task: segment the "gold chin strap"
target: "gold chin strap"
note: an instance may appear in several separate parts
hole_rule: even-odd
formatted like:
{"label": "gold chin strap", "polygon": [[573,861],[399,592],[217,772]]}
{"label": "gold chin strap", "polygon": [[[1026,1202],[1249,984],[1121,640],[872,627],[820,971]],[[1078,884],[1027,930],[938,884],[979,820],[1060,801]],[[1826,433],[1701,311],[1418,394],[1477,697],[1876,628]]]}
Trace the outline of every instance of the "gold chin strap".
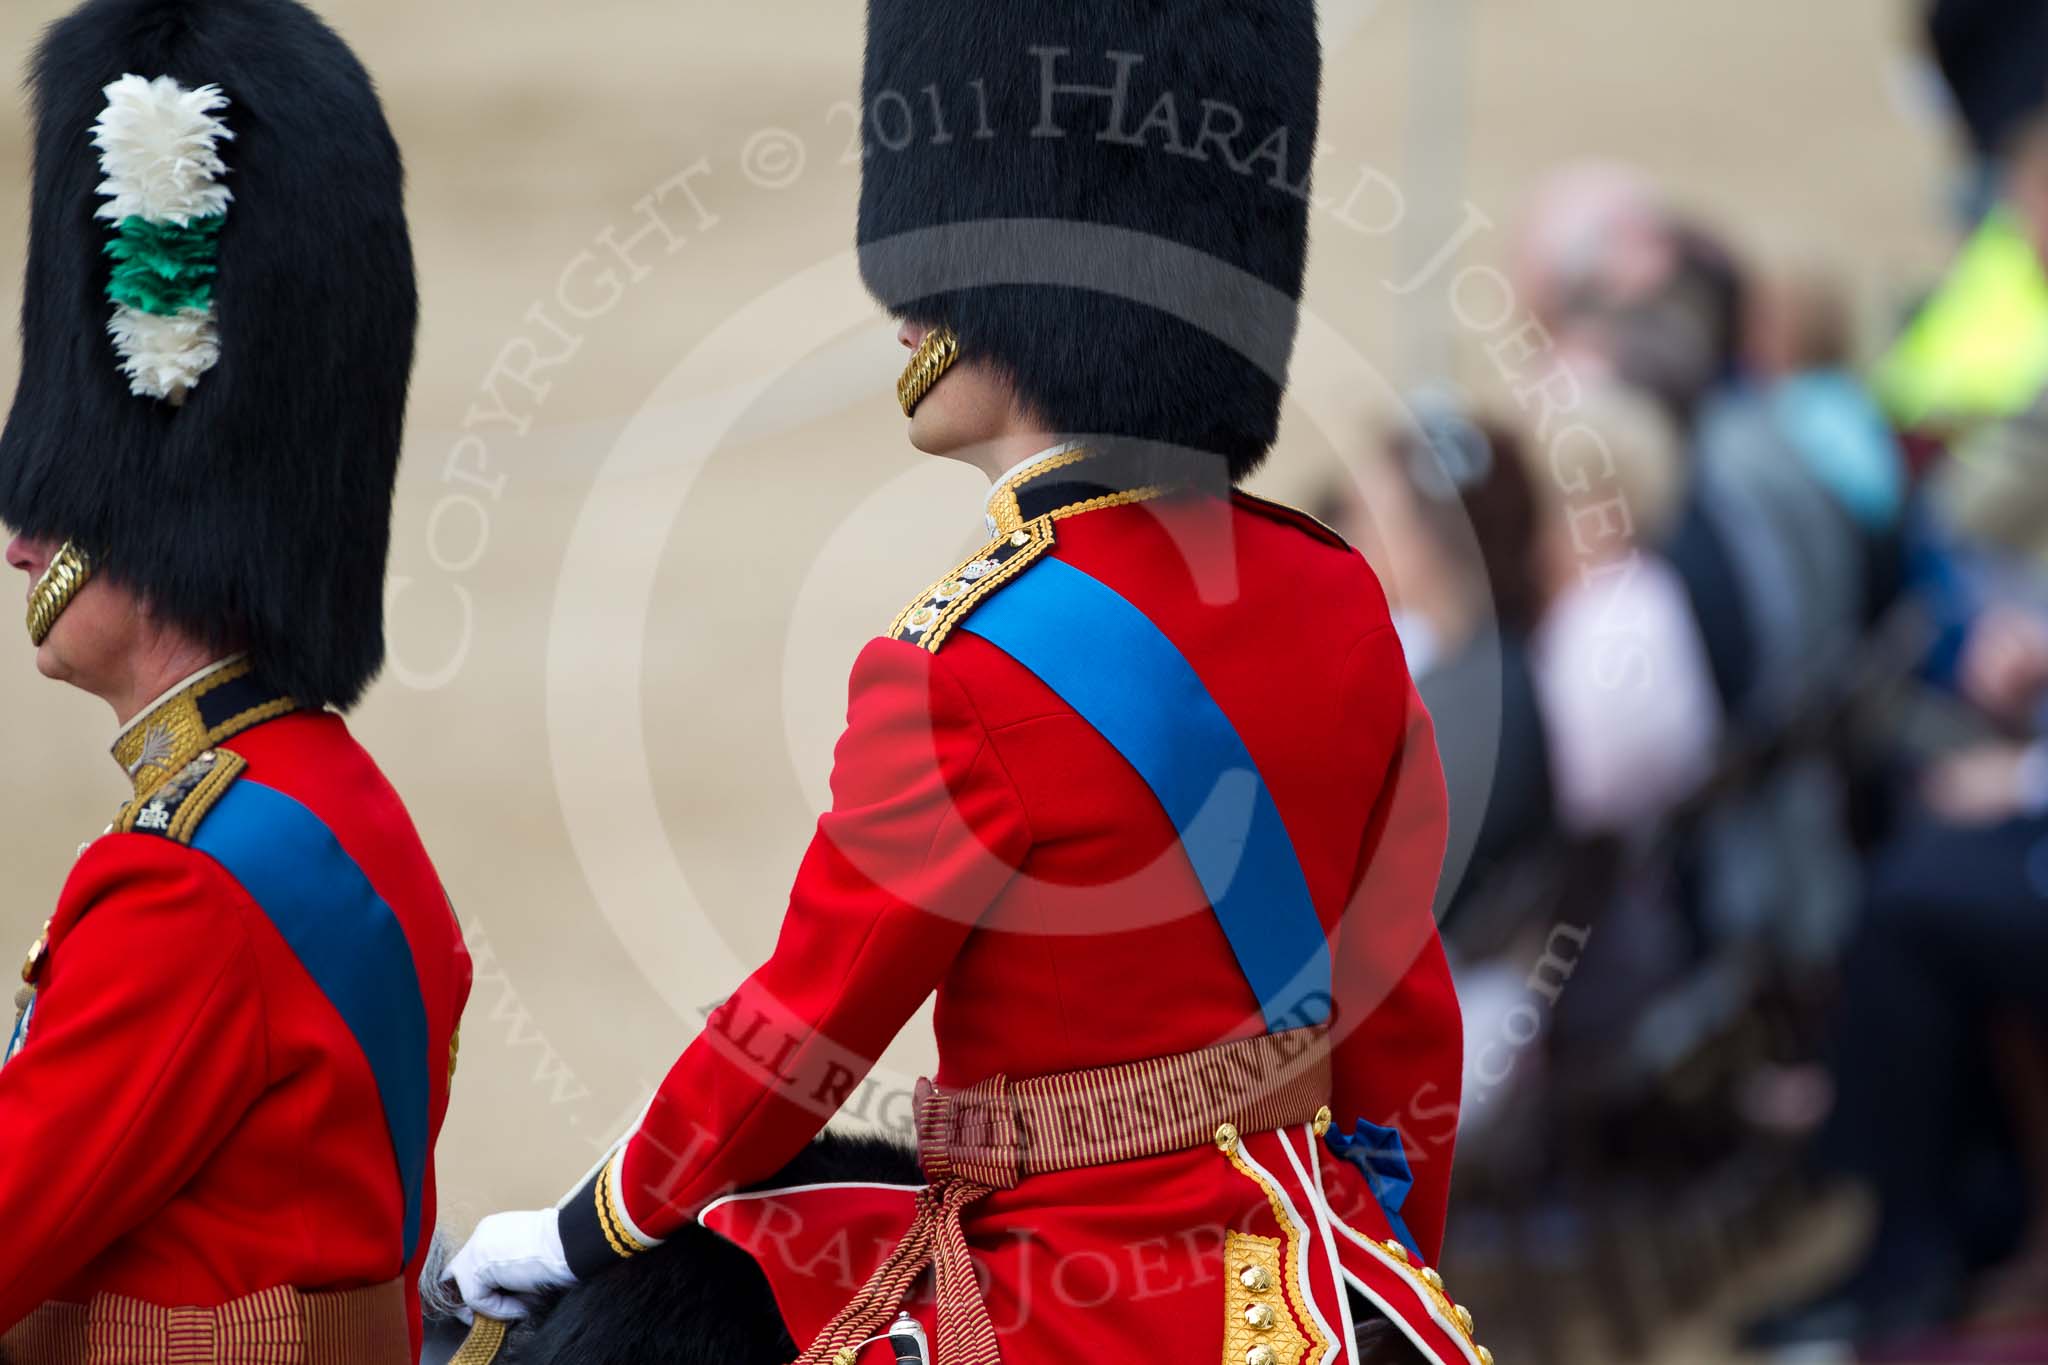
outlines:
{"label": "gold chin strap", "polygon": [[906,417],[912,416],[917,407],[959,358],[959,346],[957,338],[950,328],[939,327],[929,331],[912,355],[898,383],[899,402]]}
{"label": "gold chin strap", "polygon": [[30,596],[26,624],[32,644],[39,647],[46,641],[58,619],[91,578],[95,567],[92,557],[73,542],[66,541],[37,582]]}

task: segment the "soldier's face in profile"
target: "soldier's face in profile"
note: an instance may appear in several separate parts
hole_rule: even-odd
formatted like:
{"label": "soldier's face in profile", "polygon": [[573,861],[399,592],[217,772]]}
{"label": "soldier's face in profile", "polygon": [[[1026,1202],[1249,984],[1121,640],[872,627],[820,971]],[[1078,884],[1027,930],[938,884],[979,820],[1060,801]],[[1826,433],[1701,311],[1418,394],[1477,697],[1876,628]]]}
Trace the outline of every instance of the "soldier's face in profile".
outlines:
{"label": "soldier's face in profile", "polygon": [[[988,451],[1004,438],[1014,435],[1031,425],[1017,409],[1014,388],[1006,378],[986,363],[964,354],[918,405],[910,421],[909,440],[918,450],[975,464],[989,464]],[[899,331],[899,341],[907,350],[915,351],[930,329],[919,323],[905,322]],[[994,457],[997,467],[1009,461]]]}
{"label": "soldier's face in profile", "polygon": [[[95,575],[77,594],[61,614],[36,654],[37,667],[44,675],[104,696],[108,684],[124,675],[142,642],[145,615],[133,593],[102,575]],[[61,540],[16,535],[6,547],[7,564],[26,575],[25,601],[62,547]]]}

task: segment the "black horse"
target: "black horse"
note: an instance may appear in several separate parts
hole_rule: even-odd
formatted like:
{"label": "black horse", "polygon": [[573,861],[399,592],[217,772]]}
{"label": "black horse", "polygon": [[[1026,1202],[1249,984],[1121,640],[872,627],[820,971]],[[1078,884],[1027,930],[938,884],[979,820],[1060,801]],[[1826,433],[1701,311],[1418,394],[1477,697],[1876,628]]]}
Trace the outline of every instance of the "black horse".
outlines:
{"label": "black horse", "polygon": [[[590,1282],[541,1302],[531,1316],[512,1330],[498,1359],[506,1365],[787,1365],[800,1354],[779,1314],[766,1279],[748,1254],[694,1223],[657,1248]],[[914,1152],[894,1142],[827,1135],[811,1145],[762,1189],[830,1182],[922,1183]],[[1424,1359],[1403,1334],[1365,1300],[1353,1294],[1359,1365],[1424,1365]],[[446,1319],[432,1321],[429,1334],[448,1346],[461,1332]]]}

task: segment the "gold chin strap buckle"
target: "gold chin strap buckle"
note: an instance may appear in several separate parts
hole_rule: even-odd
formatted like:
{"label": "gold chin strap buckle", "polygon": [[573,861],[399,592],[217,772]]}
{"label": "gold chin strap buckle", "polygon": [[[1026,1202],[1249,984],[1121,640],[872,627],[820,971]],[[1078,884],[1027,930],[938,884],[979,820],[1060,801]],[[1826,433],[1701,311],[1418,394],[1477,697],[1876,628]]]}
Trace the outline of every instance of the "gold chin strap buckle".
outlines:
{"label": "gold chin strap buckle", "polygon": [[91,578],[95,567],[92,557],[68,539],[38,580],[30,596],[26,622],[32,644],[38,648],[46,641],[59,618]]}
{"label": "gold chin strap buckle", "polygon": [[929,331],[912,355],[898,383],[899,402],[906,417],[911,417],[918,406],[959,358],[959,343],[952,329],[942,326]]}

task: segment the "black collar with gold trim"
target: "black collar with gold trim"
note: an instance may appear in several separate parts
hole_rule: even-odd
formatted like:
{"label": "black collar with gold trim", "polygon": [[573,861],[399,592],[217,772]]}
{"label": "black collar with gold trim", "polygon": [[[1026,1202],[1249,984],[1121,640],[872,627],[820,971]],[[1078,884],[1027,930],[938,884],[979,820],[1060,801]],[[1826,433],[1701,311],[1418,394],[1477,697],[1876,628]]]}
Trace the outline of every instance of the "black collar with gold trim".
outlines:
{"label": "black collar with gold trim", "polygon": [[998,537],[1007,537],[1041,519],[1057,520],[1085,512],[1146,501],[1166,494],[1170,489],[1156,482],[1134,486],[1132,481],[1118,478],[1111,461],[1077,446],[1048,459],[1029,462],[1024,468],[999,483],[989,497],[989,516]]}
{"label": "black collar with gold trim", "polygon": [[256,676],[248,659],[236,659],[203,671],[125,727],[112,746],[113,756],[133,781],[136,800],[141,800],[188,767],[206,751],[263,722],[298,709],[298,703]]}

